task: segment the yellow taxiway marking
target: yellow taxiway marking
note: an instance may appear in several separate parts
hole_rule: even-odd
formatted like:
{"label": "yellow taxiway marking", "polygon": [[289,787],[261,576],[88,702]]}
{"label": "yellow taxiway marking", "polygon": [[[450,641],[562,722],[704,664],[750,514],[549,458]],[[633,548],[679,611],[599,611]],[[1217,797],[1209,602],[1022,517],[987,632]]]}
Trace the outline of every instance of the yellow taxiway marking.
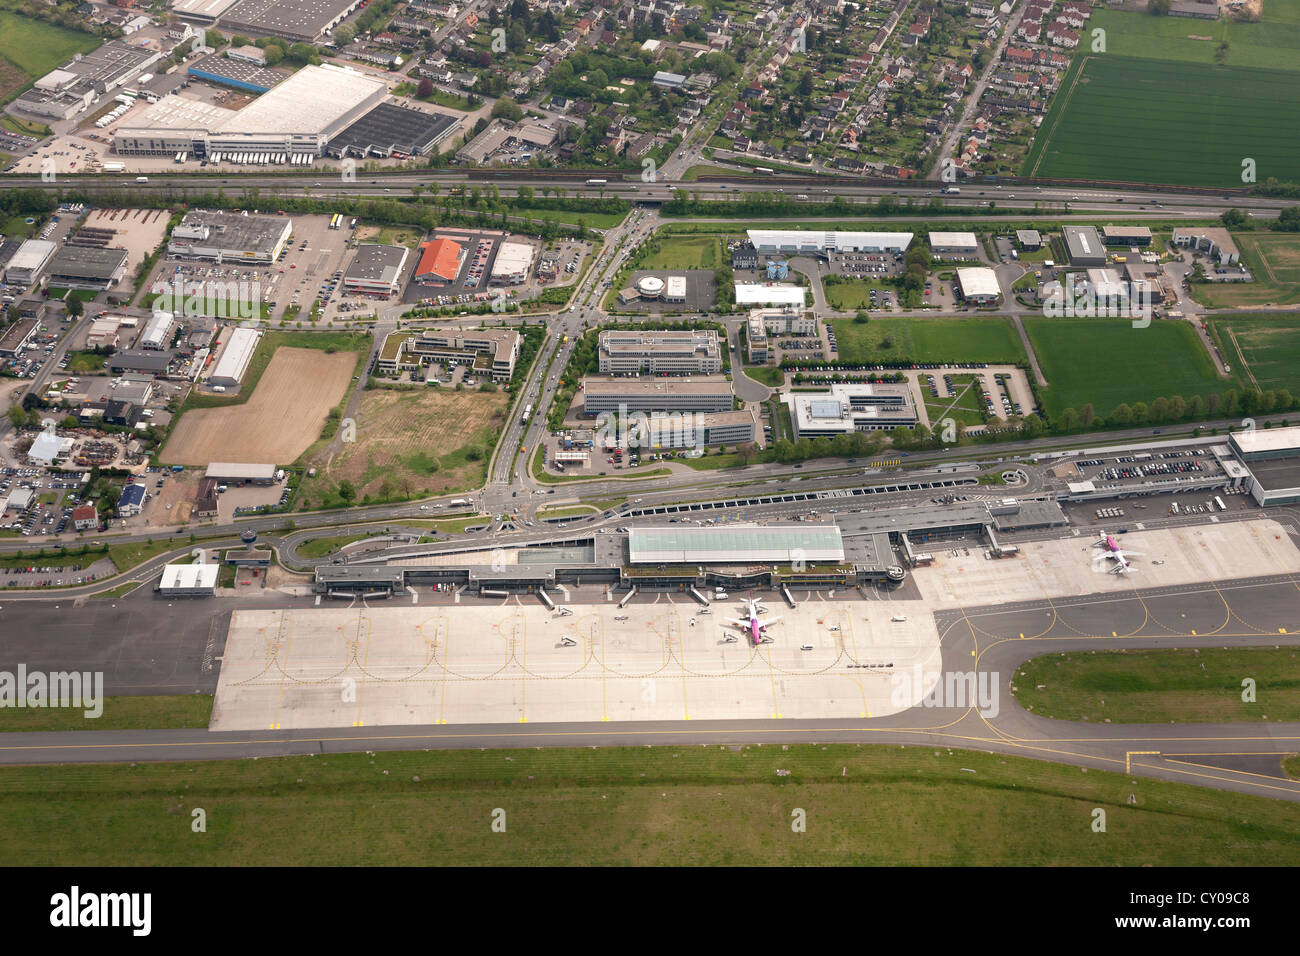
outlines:
{"label": "yellow taxiway marking", "polygon": [[1125,774],[1129,773],[1131,769],[1131,756],[1136,755],[1159,755],[1160,751],[1126,751],[1125,756]]}

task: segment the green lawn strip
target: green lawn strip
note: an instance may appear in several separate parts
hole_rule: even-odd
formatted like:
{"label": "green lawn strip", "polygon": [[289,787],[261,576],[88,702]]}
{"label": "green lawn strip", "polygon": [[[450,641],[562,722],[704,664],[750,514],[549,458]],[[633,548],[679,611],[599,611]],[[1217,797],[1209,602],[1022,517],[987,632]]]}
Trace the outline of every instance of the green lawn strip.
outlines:
{"label": "green lawn strip", "polygon": [[784,377],[784,371],[779,366],[752,366],[743,368],[743,374],[755,381],[772,388],[778,387],[782,384]]}
{"label": "green lawn strip", "polygon": [[312,538],[301,545],[296,549],[299,557],[306,558],[317,558],[325,556],[339,550],[345,545],[355,541],[383,534],[382,530],[377,529],[360,533]]}
{"label": "green lawn strip", "polygon": [[124,596],[139,587],[143,586],[141,582],[129,581],[107,590],[90,595],[91,600],[114,599]]}
{"label": "green lawn strip", "polygon": [[94,718],[86,717],[86,708],[0,708],[0,732],[39,732],[174,729],[200,729],[208,727],[214,698],[211,694],[109,697],[103,699],[101,716]]}
{"label": "green lawn strip", "polygon": [[[1112,651],[1047,655],[1024,662],[1013,680],[1016,698],[1037,715],[1062,719],[1138,723],[1253,721],[1292,721],[1300,719],[1300,649],[1287,648],[1218,648]],[[1243,702],[1243,680],[1254,680],[1256,702]]]}
{"label": "green lawn strip", "polygon": [[[282,865],[619,865],[1175,865],[1300,864],[1300,817],[1283,801],[1002,755],[924,746],[776,745],[737,748],[705,746],[386,752],[204,762],[12,767],[0,768],[0,864],[91,865],[259,865],[271,859]],[[505,811],[508,839],[484,838],[497,808]],[[207,832],[196,837],[191,830],[191,809],[206,809]],[[1095,807],[1107,810],[1107,833],[1099,838],[1090,825]],[[797,807],[807,812],[807,832],[792,833],[791,813]]]}

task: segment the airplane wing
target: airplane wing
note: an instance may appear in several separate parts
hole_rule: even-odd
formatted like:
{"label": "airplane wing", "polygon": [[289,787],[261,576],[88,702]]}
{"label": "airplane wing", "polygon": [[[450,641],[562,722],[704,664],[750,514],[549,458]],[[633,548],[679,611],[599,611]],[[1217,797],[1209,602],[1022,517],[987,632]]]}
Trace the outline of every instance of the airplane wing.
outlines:
{"label": "airplane wing", "polygon": [[773,618],[766,618],[760,622],[762,627],[765,628],[769,627],[777,623],[783,619],[781,615]]}
{"label": "airplane wing", "polygon": [[1139,556],[1143,555],[1143,552],[1138,552],[1125,549],[1121,553],[1127,557],[1130,556]]}
{"label": "airplane wing", "polygon": [[733,619],[727,618],[726,621],[736,626],[747,629],[751,626],[748,621],[744,621],[737,619]]}

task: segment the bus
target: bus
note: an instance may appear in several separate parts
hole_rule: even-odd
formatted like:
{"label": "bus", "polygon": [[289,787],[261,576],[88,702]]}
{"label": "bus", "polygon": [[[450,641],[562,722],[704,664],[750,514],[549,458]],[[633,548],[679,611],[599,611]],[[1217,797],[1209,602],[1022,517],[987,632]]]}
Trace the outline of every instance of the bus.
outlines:
{"label": "bus", "polygon": [[761,174],[770,175],[774,175],[774,169],[766,167],[754,167],[753,169],[754,173]]}
{"label": "bus", "polygon": [[1220,496],[1215,496],[1214,501],[1220,511],[1227,511],[1226,505],[1223,500]]}
{"label": "bus", "polygon": [[607,185],[607,180],[603,179],[589,179],[586,181],[586,185],[591,186],[602,186]]}
{"label": "bus", "polygon": [[528,404],[525,408],[522,414],[521,423],[526,425],[532,412],[532,405]]}

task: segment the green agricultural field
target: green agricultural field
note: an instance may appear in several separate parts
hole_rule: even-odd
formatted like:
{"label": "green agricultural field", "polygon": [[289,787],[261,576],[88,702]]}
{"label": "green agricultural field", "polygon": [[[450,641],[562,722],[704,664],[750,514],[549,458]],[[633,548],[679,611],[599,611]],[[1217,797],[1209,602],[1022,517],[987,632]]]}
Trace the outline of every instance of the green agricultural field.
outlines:
{"label": "green agricultural field", "polygon": [[58,67],[78,53],[87,53],[97,48],[103,41],[94,36],[24,17],[8,11],[0,11],[0,102],[6,102],[27,86],[31,82]]}
{"label": "green agricultural field", "polygon": [[1300,114],[1300,73],[1242,65],[1217,66],[1140,57],[1081,53],[1069,71],[1025,163],[1025,176],[1242,187],[1242,159],[1255,159],[1258,182],[1273,177],[1288,182],[1300,177],[1300,125],[1279,122],[1279,117]]}
{"label": "green agricultural field", "polygon": [[[686,746],[358,753],[247,760],[0,768],[0,863],[95,866],[345,865],[682,866],[791,865],[1184,866],[1300,863],[1300,816],[1284,801],[1099,771],[1015,757],[925,746],[784,745],[731,747]],[[1107,835],[1101,839],[1089,825],[1096,806],[1108,813]],[[190,809],[207,810],[207,833],[192,834]],[[807,832],[792,832],[792,808],[807,810]],[[491,826],[504,810],[507,836],[491,835]]]}
{"label": "green agricultural field", "polygon": [[672,269],[717,269],[719,258],[719,239],[713,236],[697,237],[678,237],[674,236],[663,239],[657,252],[649,253],[637,268],[647,270]]}
{"label": "green agricultural field", "polygon": [[846,363],[883,364],[895,362],[980,362],[1010,364],[1026,361],[1025,354],[1012,322],[1004,317],[991,316],[984,318],[938,318],[932,319],[872,318],[864,325],[851,319],[833,320],[841,360]]}
{"label": "green agricultural field", "polygon": [[1130,320],[1100,319],[1024,318],[1024,324],[1049,387],[1041,391],[1045,411],[1052,418],[1071,406],[1077,410],[1089,402],[1103,418],[1121,403],[1149,402],[1158,397],[1206,395],[1237,387],[1237,381],[1221,381],[1189,322],[1158,321],[1145,328],[1134,329]]}
{"label": "green agricultural field", "polygon": [[[1292,647],[1274,648],[1220,648],[1111,651],[1045,655],[1025,662],[1014,679],[1016,698],[1036,714],[1057,719],[1143,723],[1250,721],[1291,721],[1300,719],[1300,651]],[[1242,701],[1242,676],[1249,676],[1256,682],[1256,701]]]}
{"label": "green agricultural field", "polygon": [[1263,390],[1286,388],[1294,395],[1300,395],[1300,326],[1292,316],[1257,316],[1212,317],[1207,324],[1227,363],[1233,366],[1242,381]]}
{"label": "green agricultural field", "polygon": [[1300,0],[1264,0],[1261,21],[1256,23],[1237,22],[1224,19],[1214,22],[1118,11],[1096,7],[1079,49],[1091,49],[1091,30],[1099,28],[1106,31],[1106,55],[1145,58],[1211,66],[1216,64],[1216,52],[1223,41],[1228,43],[1225,62],[1229,66],[1244,66],[1295,71],[1300,69],[1295,52],[1300,46]]}

